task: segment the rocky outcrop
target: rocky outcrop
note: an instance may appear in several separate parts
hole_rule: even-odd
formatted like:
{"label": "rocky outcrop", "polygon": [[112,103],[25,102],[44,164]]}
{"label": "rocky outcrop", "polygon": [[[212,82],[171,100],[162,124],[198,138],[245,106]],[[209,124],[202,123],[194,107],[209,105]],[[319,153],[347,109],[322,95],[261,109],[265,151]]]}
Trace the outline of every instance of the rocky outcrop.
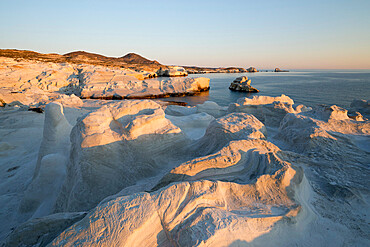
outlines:
{"label": "rocky outcrop", "polygon": [[281,70],[280,68],[276,68],[275,67],[274,72],[290,72],[287,70]]}
{"label": "rocky outcrop", "polygon": [[[147,98],[157,98],[161,97],[193,95],[200,92],[209,90],[209,78],[168,78],[148,79],[158,76],[153,72],[149,72],[144,70],[136,71],[120,68],[96,65],[80,64],[79,65],[64,63],[39,62],[23,60],[19,61],[9,58],[0,57],[0,100],[2,106],[6,105],[17,104],[34,107],[43,106],[50,102],[55,100],[64,102],[64,105],[75,103],[80,104],[75,98],[67,100],[68,95],[74,94],[79,97],[86,98],[104,99]],[[174,67],[166,71],[167,76],[182,76],[186,75],[186,71],[180,67]]]}
{"label": "rocky outcrop", "polygon": [[25,193],[24,197],[20,205],[19,212],[24,215],[25,218],[32,218],[46,216],[53,212],[57,197],[60,191],[66,175],[67,164],[69,156],[70,139],[69,137],[72,127],[66,119],[63,112],[63,106],[59,103],[49,103],[45,109],[45,118],[43,136],[39,151],[33,178]]}
{"label": "rocky outcrop", "polygon": [[293,199],[298,190],[303,175],[291,168],[284,168],[273,174],[261,176],[254,184],[242,184],[226,182],[205,180],[173,184],[160,190],[151,193],[145,192],[112,200],[97,207],[83,220],[68,229],[57,237],[49,246],[70,245],[93,246],[227,246],[239,241],[251,241],[266,233],[276,224],[280,221],[294,219],[301,208]]}
{"label": "rocky outcrop", "polygon": [[277,97],[263,96],[253,96],[253,98],[241,98],[235,103],[229,105],[228,112],[242,112],[254,115],[255,117],[268,126],[279,127],[280,123],[287,113],[298,113],[311,110],[312,109],[303,105],[296,105],[292,99],[285,95],[282,95]]}
{"label": "rocky outcrop", "polygon": [[[358,112],[368,119],[370,118],[370,100],[353,100],[350,105],[350,107],[349,112],[351,116],[355,116],[359,115]],[[358,113],[356,113],[357,111]],[[360,116],[359,118],[361,118]]]}
{"label": "rocky outcrop", "polygon": [[257,69],[253,67],[249,67],[247,70],[247,72],[253,72],[251,73],[255,72],[259,72],[258,71]]}
{"label": "rocky outcrop", "polygon": [[138,80],[132,76],[120,75],[114,72],[108,72],[104,71],[100,73],[95,71],[87,74],[84,78],[86,84],[82,87],[81,94],[81,98],[104,99],[134,99],[157,98],[173,96],[179,96],[192,95],[209,90],[209,83],[210,79],[206,78],[170,78],[166,79],[162,78]]}
{"label": "rocky outcrop", "polygon": [[128,186],[134,185],[143,179],[157,175],[161,170],[176,163],[176,160],[180,160],[183,151],[182,147],[186,146],[187,140],[179,128],[171,123],[171,121],[165,118],[165,114],[161,106],[152,101],[145,100],[141,101],[122,101],[102,107],[96,111],[89,114],[79,120],[71,133],[71,158],[67,168],[67,178],[58,201],[57,211],[80,211],[88,210],[95,206],[105,197],[116,193]]}
{"label": "rocky outcrop", "polygon": [[188,74],[197,74],[216,73],[242,73],[247,72],[247,70],[243,68],[230,67],[224,68],[217,68],[205,67],[187,66],[183,66],[186,70]]}
{"label": "rocky outcrop", "polygon": [[254,88],[250,85],[251,81],[247,76],[243,76],[237,78],[230,84],[229,89],[234,91],[238,91],[245,92],[255,93],[259,92],[259,90]]}
{"label": "rocky outcrop", "polygon": [[170,66],[167,68],[162,68],[160,69],[156,72],[157,76],[172,77],[183,76],[187,76],[188,74],[186,70],[182,67],[176,66]]}

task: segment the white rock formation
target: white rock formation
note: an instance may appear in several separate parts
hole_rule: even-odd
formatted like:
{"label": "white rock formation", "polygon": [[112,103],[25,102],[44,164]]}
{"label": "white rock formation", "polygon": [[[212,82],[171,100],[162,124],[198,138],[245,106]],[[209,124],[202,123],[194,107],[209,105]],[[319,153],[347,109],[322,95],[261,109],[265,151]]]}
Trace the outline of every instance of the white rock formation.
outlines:
{"label": "white rock formation", "polygon": [[213,246],[229,245],[236,241],[250,241],[267,232],[279,221],[295,217],[299,211],[299,205],[293,200],[294,192],[303,178],[293,168],[284,168],[274,174],[261,176],[255,184],[241,185],[237,183],[202,181],[179,183],[149,194],[144,192],[130,196],[118,198],[96,208],[83,220],[68,229],[53,241],[50,246],[66,245],[71,246],[78,244],[82,246],[194,246],[202,245]]}
{"label": "white rock formation", "polygon": [[197,107],[188,107],[176,105],[168,105],[165,110],[166,115],[177,116],[184,116],[194,114],[197,112]]}
{"label": "white rock formation", "polygon": [[247,114],[243,113],[232,113],[223,117],[216,119],[210,123],[207,129],[205,134],[202,138],[197,141],[196,145],[193,146],[195,152],[201,155],[212,153],[219,150],[223,147],[229,142],[233,140],[252,139],[265,139],[267,134],[265,126],[256,118],[252,115]]}
{"label": "white rock formation", "polygon": [[[226,109],[212,102],[194,107],[167,106],[166,112],[159,104],[149,100],[106,101],[84,100],[82,105],[76,102],[67,107],[63,102],[76,98],[67,96],[59,98],[60,102],[46,106],[44,126],[42,114],[4,107],[0,111],[0,202],[2,206],[0,215],[0,244],[11,246],[33,245],[42,246],[178,246],[368,246],[370,190],[368,185],[370,150],[369,144],[370,128],[368,120],[356,121],[348,117],[347,110],[334,106],[319,106],[312,109],[297,105],[288,97],[260,97],[240,100]],[[44,127],[44,136],[40,131]]]}
{"label": "white rock formation", "polygon": [[81,95],[84,98],[91,98],[122,99],[129,98],[133,99],[138,98],[156,98],[170,96],[174,96],[191,95],[199,92],[209,90],[209,78],[160,78],[140,80],[129,76],[116,77],[116,75],[106,78],[101,78],[101,74],[95,72],[85,77],[85,84],[82,88]]}
{"label": "white rock formation", "polygon": [[70,146],[70,141],[69,137],[72,127],[65,118],[63,112],[63,106],[59,103],[49,103],[45,109],[45,119],[43,137],[39,152],[33,179],[24,194],[24,197],[21,203],[19,211],[28,218],[32,218],[44,216],[49,214],[54,211],[56,200],[66,177],[66,164],[69,158]]}
{"label": "white rock formation", "polygon": [[[138,72],[128,69],[81,64],[56,63],[24,60],[20,61],[9,58],[0,57],[0,104],[14,104],[31,106],[44,105],[58,98],[63,97],[61,94],[74,94],[80,97],[87,98],[103,98],[107,99],[138,98],[155,98],[160,97],[190,95],[203,91],[209,90],[209,78],[184,78],[148,79],[154,76],[146,71]],[[174,67],[169,70],[168,76],[188,75],[182,67]]]}
{"label": "white rock formation", "polygon": [[204,136],[206,130],[210,123],[210,122],[214,120],[214,117],[206,113],[197,113],[193,114],[184,116],[175,116],[167,115],[166,118],[168,118],[171,122],[182,130],[190,139],[195,140],[200,138]]}
{"label": "white rock formation", "polygon": [[188,161],[171,170],[168,174],[164,176],[155,188],[160,188],[174,182],[185,181],[193,181],[205,179],[215,181],[219,180],[224,181],[235,182],[244,184],[254,182],[255,179],[265,174],[273,174],[278,170],[291,164],[287,161],[283,160],[282,157],[288,159],[289,155],[281,151],[278,147],[271,143],[264,140],[248,139],[250,140],[244,140],[232,141],[219,151],[213,154]]}
{"label": "white rock formation", "polygon": [[53,102],[57,102],[61,103],[64,107],[81,107],[83,106],[83,102],[80,98],[73,94],[71,95],[59,94],[54,100],[53,98]]}
{"label": "white rock formation", "polygon": [[72,148],[70,161],[68,166],[67,179],[61,196],[58,201],[59,202],[58,211],[71,210],[88,210],[95,206],[105,197],[116,193],[126,187],[134,184],[147,177],[154,176],[177,160],[181,159],[182,147],[186,145],[187,139],[178,127],[174,126],[165,116],[164,110],[154,101],[145,100],[143,101],[125,101],[113,103],[87,115],[79,120],[73,129],[71,136]]}
{"label": "white rock formation", "polygon": [[280,97],[260,96],[255,96],[252,98],[241,98],[235,103],[229,105],[228,112],[242,112],[254,115],[261,121],[268,126],[278,127],[281,121],[287,113],[297,113],[310,110],[310,108],[302,105],[295,105],[293,100],[287,96],[281,95]]}
{"label": "white rock formation", "polygon": [[[300,152],[314,152],[320,150],[317,154],[322,154],[326,153],[331,156],[334,156],[338,153],[335,151],[343,148],[345,152],[350,152],[352,144],[349,136],[344,136],[349,134],[360,135],[370,135],[370,122],[360,122],[352,121],[347,115],[347,110],[333,105],[335,106],[317,106],[314,110],[297,114],[287,114],[280,125],[279,132],[277,137],[284,140],[292,146],[292,148]],[[343,145],[348,147],[338,147],[338,145]]]}
{"label": "white rock formation", "polygon": [[170,66],[166,69],[160,69],[156,72],[157,76],[169,76],[173,77],[178,76],[187,76],[188,74],[186,70],[182,67],[178,66]]}
{"label": "white rock formation", "polygon": [[210,101],[205,101],[205,102],[201,104],[197,104],[196,107],[197,112],[199,113],[203,112],[213,116],[217,118],[223,116],[227,114],[227,107],[223,107],[218,105],[217,103]]}

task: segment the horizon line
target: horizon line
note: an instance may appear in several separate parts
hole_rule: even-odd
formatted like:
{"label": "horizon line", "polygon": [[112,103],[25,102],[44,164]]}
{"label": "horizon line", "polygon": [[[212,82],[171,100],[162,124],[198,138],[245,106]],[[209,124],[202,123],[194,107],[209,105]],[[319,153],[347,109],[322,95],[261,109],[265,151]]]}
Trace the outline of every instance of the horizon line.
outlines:
{"label": "horizon line", "polygon": [[[370,68],[344,68],[346,69],[340,68],[292,68],[279,66],[268,68],[258,68],[258,66],[239,66],[235,65],[225,66],[213,66],[209,65],[209,66],[189,64],[175,64],[177,65],[172,64],[168,64],[160,63],[161,65],[170,66],[184,66],[188,67],[209,68],[228,68],[232,67],[239,68],[248,68],[253,67],[258,69],[258,70],[273,70],[276,68],[280,68],[286,70],[336,70],[340,71],[351,70],[370,70]],[[150,59],[148,58],[144,55],[139,54],[136,52],[128,52],[124,55],[118,56],[110,56],[99,53],[93,52],[94,51],[80,50],[73,50],[65,53],[51,52],[44,53],[39,51],[27,49],[15,48],[0,48],[0,50],[11,50],[24,51],[35,52],[40,54],[49,55],[55,54],[63,56],[69,53],[78,52],[84,52],[92,54],[97,55],[103,56],[109,58],[120,58],[124,56],[132,53],[143,57],[149,60],[154,61],[159,61],[156,59]]]}

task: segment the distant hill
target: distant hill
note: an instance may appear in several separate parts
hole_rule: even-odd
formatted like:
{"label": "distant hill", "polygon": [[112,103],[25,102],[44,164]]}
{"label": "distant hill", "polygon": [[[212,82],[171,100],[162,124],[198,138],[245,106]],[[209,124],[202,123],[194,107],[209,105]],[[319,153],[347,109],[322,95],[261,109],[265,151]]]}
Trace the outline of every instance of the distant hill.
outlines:
{"label": "distant hill", "polygon": [[152,64],[161,65],[159,62],[150,60],[139,55],[135,53],[129,53],[122,57],[117,58],[113,57],[107,57],[99,54],[91,53],[83,51],[74,51],[76,52],[72,52],[62,55],[65,57],[70,60],[88,60],[103,61],[108,62],[106,61],[115,62],[123,62],[129,64]]}
{"label": "distant hill", "polygon": [[155,71],[161,68],[165,68],[168,66],[162,65],[156,61],[147,59],[137,54],[133,53],[128,53],[127,55],[118,58],[114,57],[108,57],[103,55],[81,51],[76,51],[64,54],[65,55],[53,54],[44,54],[31,51],[24,50],[8,49],[0,49],[0,57],[9,57],[17,59],[24,59],[58,63],[67,62],[76,64],[80,64],[82,63],[87,64],[109,66],[127,68],[139,71],[142,70],[151,71]]}
{"label": "distant hill", "polygon": [[74,60],[75,59],[82,59],[99,60],[104,61],[112,59],[116,59],[117,58],[112,58],[104,56],[99,54],[91,53],[83,51],[74,51],[76,52],[72,52],[62,55],[68,59]]}
{"label": "distant hill", "polygon": [[153,61],[145,58],[135,53],[129,53],[124,56],[120,58],[117,58],[121,61],[123,61],[129,64],[155,64],[160,65],[160,63],[154,60]]}
{"label": "distant hill", "polygon": [[[9,57],[17,59],[24,59],[41,61],[46,62],[63,63],[65,62],[77,64],[87,64],[107,66],[125,68],[140,71],[142,70],[155,72],[161,68],[165,70],[168,66],[160,64],[157,60],[150,60],[142,56],[135,53],[129,53],[121,57],[108,57],[103,55],[82,51],[75,51],[61,55],[53,53],[54,54],[44,54],[26,50],[6,49],[0,49],[0,57]],[[218,73],[234,73],[247,72],[247,70],[243,68],[232,67],[222,68],[199,67],[195,66],[183,66],[189,74]]]}

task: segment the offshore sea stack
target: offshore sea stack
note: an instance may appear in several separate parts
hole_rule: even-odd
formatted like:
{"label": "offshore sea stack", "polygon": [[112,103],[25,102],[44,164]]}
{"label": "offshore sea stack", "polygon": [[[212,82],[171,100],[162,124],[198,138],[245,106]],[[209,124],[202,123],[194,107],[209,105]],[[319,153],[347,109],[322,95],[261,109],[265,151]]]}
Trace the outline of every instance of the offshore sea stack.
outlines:
{"label": "offshore sea stack", "polygon": [[237,78],[230,84],[229,89],[234,91],[249,92],[254,93],[258,93],[259,91],[258,89],[254,88],[250,85],[251,81],[247,76],[243,76]]}

